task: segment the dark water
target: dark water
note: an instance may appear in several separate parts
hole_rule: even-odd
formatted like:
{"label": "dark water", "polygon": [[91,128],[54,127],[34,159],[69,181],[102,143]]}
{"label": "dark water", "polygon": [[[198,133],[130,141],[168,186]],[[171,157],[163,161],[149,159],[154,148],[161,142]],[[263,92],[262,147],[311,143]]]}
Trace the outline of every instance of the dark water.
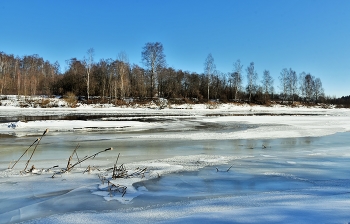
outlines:
{"label": "dark water", "polygon": [[[54,120],[106,120],[129,121],[143,121],[147,122],[169,120],[169,115],[172,117],[180,117],[178,118],[189,116],[185,114],[173,114],[159,113],[145,114],[141,113],[135,114],[120,114],[116,113],[106,114],[88,114],[70,113],[63,115],[29,115],[31,116],[23,115],[19,115],[13,116],[10,114],[7,116],[0,116],[0,123],[14,122],[21,121],[25,122],[26,121]],[[297,114],[289,113],[281,113],[277,114],[273,113],[260,113],[249,112],[245,113],[222,113],[218,114],[212,113],[204,115],[210,117],[221,116],[294,116]],[[298,113],[297,116],[324,116],[324,114],[304,114]]]}
{"label": "dark water", "polygon": [[[95,114],[94,115],[88,114],[71,114],[69,115],[56,115],[34,116],[22,116],[24,115],[16,116],[11,116],[11,115],[4,117],[0,117],[0,123],[14,122],[21,121],[25,122],[28,121],[54,120],[107,120],[128,121],[132,120],[133,121],[148,121],[146,122],[154,121],[158,121],[167,120],[165,115],[164,118],[162,118],[155,119],[153,115],[132,115],[118,114],[120,115],[112,114],[108,115],[104,114],[103,115]],[[181,116],[183,115],[179,115],[177,116]]]}

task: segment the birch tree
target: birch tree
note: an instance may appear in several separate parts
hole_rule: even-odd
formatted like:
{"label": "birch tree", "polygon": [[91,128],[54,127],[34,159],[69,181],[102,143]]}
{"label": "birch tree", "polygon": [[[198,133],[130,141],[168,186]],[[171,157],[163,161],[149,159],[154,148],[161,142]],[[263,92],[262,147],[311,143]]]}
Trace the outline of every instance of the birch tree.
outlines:
{"label": "birch tree", "polygon": [[315,78],[310,73],[306,74],[305,72],[301,72],[299,80],[300,80],[300,88],[302,96],[304,99],[304,101],[309,102],[313,100],[314,92],[314,86],[315,86],[314,82]]}
{"label": "birch tree", "polygon": [[237,60],[234,64],[234,68],[233,72],[231,76],[232,80],[232,86],[234,93],[234,99],[237,100],[237,97],[240,90],[241,92],[243,79],[242,73],[243,65],[242,66],[240,60]]}
{"label": "birch tree", "polygon": [[295,71],[290,68],[288,72],[287,79],[287,86],[289,97],[292,101],[294,104],[294,96],[297,95],[298,91],[298,79]]}
{"label": "birch tree", "polygon": [[258,78],[258,75],[256,71],[255,72],[254,62],[251,62],[249,66],[246,68],[247,76],[247,89],[249,96],[249,102],[251,102],[251,98],[256,88],[256,82]]}
{"label": "birch tree", "polygon": [[90,78],[91,70],[93,65],[94,55],[94,50],[93,48],[89,48],[87,52],[87,58],[84,58],[83,64],[84,63],[86,69],[86,73],[87,77],[86,77],[87,95],[87,103],[89,103],[90,87]]}
{"label": "birch tree", "polygon": [[273,90],[273,83],[274,81],[268,70],[264,70],[263,74],[262,83],[263,92],[264,98],[264,100],[266,103],[269,98],[269,94],[271,94]]}
{"label": "birch tree", "polygon": [[154,91],[157,86],[157,77],[162,68],[166,66],[166,64],[165,55],[163,51],[163,45],[159,42],[152,43],[148,42],[143,48],[143,50],[141,54],[143,64],[146,66],[150,74],[151,82],[150,90],[151,96],[152,98],[155,94]]}
{"label": "birch tree", "polygon": [[315,102],[318,103],[319,99],[319,97],[324,95],[324,90],[322,86],[322,83],[320,78],[316,78],[314,81],[314,94]]}
{"label": "birch tree", "polygon": [[280,83],[279,87],[281,91],[282,99],[282,103],[287,99],[288,91],[288,74],[289,72],[287,68],[283,68],[281,72],[278,78],[279,78]]}
{"label": "birch tree", "polygon": [[216,67],[214,63],[214,59],[211,53],[210,52],[206,59],[204,65],[204,74],[206,75],[207,79],[207,99],[209,102],[210,94],[210,79],[211,77],[214,73],[216,69]]}
{"label": "birch tree", "polygon": [[120,93],[120,97],[121,99],[125,98],[126,89],[128,85],[128,79],[127,81],[129,68],[128,61],[128,59],[127,54],[123,51],[118,54],[118,62],[119,60],[118,67],[119,83]]}

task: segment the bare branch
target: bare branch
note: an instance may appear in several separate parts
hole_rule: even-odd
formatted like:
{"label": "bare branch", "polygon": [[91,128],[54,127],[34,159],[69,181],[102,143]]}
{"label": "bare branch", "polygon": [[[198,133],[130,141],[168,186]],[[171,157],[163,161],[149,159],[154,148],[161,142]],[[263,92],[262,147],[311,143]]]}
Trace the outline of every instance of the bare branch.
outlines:
{"label": "bare branch", "polygon": [[28,166],[30,161],[34,154],[36,149],[44,135],[48,132],[48,129],[46,129],[43,133],[41,137],[41,139],[40,137],[30,157],[26,164],[25,168],[22,170],[25,171],[26,170]]}

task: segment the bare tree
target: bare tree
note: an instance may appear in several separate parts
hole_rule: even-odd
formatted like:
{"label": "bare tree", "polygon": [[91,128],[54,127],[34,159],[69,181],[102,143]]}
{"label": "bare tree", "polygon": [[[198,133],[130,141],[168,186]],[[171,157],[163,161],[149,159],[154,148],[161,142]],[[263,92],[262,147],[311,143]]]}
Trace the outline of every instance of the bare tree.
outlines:
{"label": "bare tree", "polygon": [[213,96],[215,100],[216,99],[220,98],[221,93],[222,95],[223,89],[222,91],[225,81],[225,74],[219,71],[215,71],[215,74],[211,76],[211,82],[212,92],[211,90],[212,98]]}
{"label": "bare tree", "polygon": [[210,94],[209,90],[210,84],[210,78],[214,73],[216,69],[216,67],[214,63],[214,59],[211,53],[210,52],[206,59],[204,65],[204,72],[207,77],[207,100],[209,101]]}
{"label": "bare tree", "polygon": [[280,85],[279,87],[281,91],[282,99],[282,103],[287,99],[288,91],[288,74],[289,72],[287,68],[283,68],[279,76]]}
{"label": "bare tree", "polygon": [[75,58],[73,58],[69,60],[66,60],[66,62],[69,67],[69,68],[64,74],[61,81],[63,83],[61,84],[64,88],[64,89],[63,93],[72,92],[76,95],[84,95],[86,92],[86,78],[84,77],[86,73],[86,68],[83,63]]}
{"label": "bare tree", "polygon": [[97,82],[97,86],[95,86],[95,92],[99,93],[99,94],[102,98],[102,100],[105,100],[106,96],[109,96],[109,79],[111,63],[112,60],[110,59],[100,59],[100,61],[96,63],[95,68],[93,72],[93,75],[95,79]]}
{"label": "bare tree", "polygon": [[5,71],[6,65],[7,65],[8,57],[2,52],[0,52],[0,95],[4,94],[3,93],[4,87],[5,87],[7,82],[6,81],[7,75]]}
{"label": "bare tree", "polygon": [[14,72],[17,79],[17,83],[16,81],[17,87],[17,93],[18,97],[20,95],[21,87],[21,75],[22,77],[21,73],[20,64],[20,59],[17,57],[14,64],[15,64],[14,67]]}
{"label": "bare tree", "polygon": [[246,70],[247,74],[247,80],[248,84],[247,85],[247,89],[249,96],[249,102],[251,102],[251,97],[254,92],[256,88],[256,82],[258,78],[258,75],[256,71],[255,72],[254,62],[251,62],[249,66],[248,66]]}
{"label": "bare tree", "polygon": [[298,78],[295,71],[290,68],[288,72],[287,79],[287,88],[289,96],[289,97],[292,101],[293,104],[294,102],[294,96],[297,94],[298,90]]}
{"label": "bare tree", "polygon": [[318,103],[319,99],[319,97],[324,95],[324,90],[322,86],[322,82],[321,82],[320,78],[316,78],[314,81],[314,94],[315,102]]}
{"label": "bare tree", "polygon": [[310,74],[311,73],[306,74],[305,72],[301,72],[299,80],[300,80],[300,88],[302,96],[303,98],[304,96],[304,101],[309,102],[313,100],[315,83],[315,77]]}
{"label": "bare tree", "polygon": [[130,76],[131,76],[130,80],[131,84],[131,95],[135,97],[136,96],[138,96],[142,98],[147,96],[147,92],[146,81],[145,73],[144,69],[143,69],[137,65],[133,64],[131,67],[131,72]]}
{"label": "bare tree", "polygon": [[83,62],[86,69],[86,73],[87,75],[86,79],[87,91],[87,101],[89,104],[90,87],[90,78],[91,70],[93,65],[94,55],[94,50],[93,48],[89,48],[87,52],[87,58],[84,58]]}
{"label": "bare tree", "polygon": [[243,79],[242,73],[243,65],[242,66],[240,60],[237,60],[234,64],[234,69],[232,75],[231,73],[232,83],[232,87],[234,91],[234,99],[237,100],[237,98],[239,91],[241,91]]}
{"label": "bare tree", "polygon": [[148,42],[143,48],[143,50],[141,54],[143,63],[148,69],[150,73],[151,79],[151,84],[150,88],[151,96],[152,98],[154,95],[154,91],[156,87],[157,83],[157,77],[162,68],[166,66],[165,53],[164,55],[163,49],[163,45],[159,42],[152,43]]}
{"label": "bare tree", "polygon": [[269,94],[271,94],[273,89],[273,83],[274,81],[268,70],[264,70],[263,75],[262,81],[262,85],[264,97],[264,100],[266,103],[269,97]]}
{"label": "bare tree", "polygon": [[127,81],[129,68],[128,62],[128,58],[127,54],[123,51],[118,54],[118,62],[119,60],[118,67],[118,71],[120,86],[120,97],[121,99],[125,98],[125,96],[126,88],[128,84],[128,79]]}

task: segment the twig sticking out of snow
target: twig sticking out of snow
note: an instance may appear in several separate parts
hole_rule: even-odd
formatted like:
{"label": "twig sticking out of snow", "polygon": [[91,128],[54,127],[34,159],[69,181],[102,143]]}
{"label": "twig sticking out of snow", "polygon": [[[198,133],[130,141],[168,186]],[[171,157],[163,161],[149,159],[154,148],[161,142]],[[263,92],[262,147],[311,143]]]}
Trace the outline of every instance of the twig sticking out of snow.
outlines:
{"label": "twig sticking out of snow", "polygon": [[118,155],[115,165],[114,163],[114,165],[112,177],[113,178],[115,179],[116,178],[117,164],[120,154],[119,152]]}
{"label": "twig sticking out of snow", "polygon": [[147,170],[147,168],[142,169],[138,167],[135,171],[135,172],[129,175],[130,178],[131,176],[134,177],[136,176],[137,177],[141,176],[141,178],[144,178],[145,174],[145,173]]}
{"label": "twig sticking out of snow", "polygon": [[[64,169],[63,169],[60,171],[53,174],[52,177],[53,178],[58,174],[62,174],[68,172],[70,172],[76,165],[80,164],[85,161],[92,158],[92,159],[96,157],[100,153],[112,150],[114,149],[111,147],[98,152],[90,156],[86,156],[82,159],[80,161],[78,156],[77,155],[78,160],[79,161],[73,164],[73,165],[70,163],[74,154],[76,154],[77,156],[76,150],[78,149],[79,145],[77,145],[77,146],[74,150],[71,156],[69,157],[67,167]],[[85,174],[85,172],[90,170],[90,167],[88,167],[86,171],[84,171]]]}
{"label": "twig sticking out of snow", "polygon": [[[226,172],[230,172],[228,171],[234,166],[232,165],[226,170]],[[216,172],[220,172],[220,171],[216,166]],[[223,170],[222,172],[224,172]]]}
{"label": "twig sticking out of snow", "polygon": [[70,169],[74,168],[75,166],[85,161],[86,160],[91,159],[89,158],[94,158],[99,154],[103,152],[109,151],[114,149],[111,147],[109,148],[108,148],[104,150],[98,152],[90,156],[86,156],[81,160],[80,160],[71,166]]}
{"label": "twig sticking out of snow", "polygon": [[103,183],[107,180],[104,174],[98,174],[98,176],[102,184],[105,184]]}
{"label": "twig sticking out of snow", "polygon": [[134,172],[130,174],[127,172],[129,172],[126,168],[124,164],[123,164],[118,167],[116,165],[116,163],[115,163],[113,168],[105,169],[108,171],[112,169],[113,169],[113,173],[112,174],[111,179],[124,178],[128,178],[135,177],[144,178],[145,174],[147,170],[147,168],[144,168],[142,169],[138,167],[133,171]]}
{"label": "twig sticking out of snow", "polygon": [[11,168],[10,167],[9,165],[9,169],[11,169],[15,168],[14,167],[19,161],[27,152],[38,140],[39,142],[39,138],[37,138],[24,152],[19,158],[13,165]]}
{"label": "twig sticking out of snow", "polygon": [[49,172],[50,170],[54,168],[58,168],[60,166],[56,165],[54,166],[53,166],[45,170],[45,172]]}
{"label": "twig sticking out of snow", "polygon": [[33,156],[37,147],[39,144],[41,140],[48,131],[48,129],[46,129],[43,133],[41,137],[41,139],[40,137],[30,157],[26,164],[26,165],[23,171],[25,171],[27,168],[31,159]]}
{"label": "twig sticking out of snow", "polygon": [[[70,171],[72,167],[70,166],[72,165],[71,162],[72,159],[74,154],[78,155],[77,154],[76,152],[77,150],[80,146],[78,143],[76,147],[74,150],[68,160],[67,166],[66,167],[66,171],[68,172]],[[79,158],[77,155],[78,161],[79,163]]]}
{"label": "twig sticking out of snow", "polygon": [[108,181],[108,190],[111,198],[113,196],[112,192],[117,192],[122,193],[122,198],[125,195],[127,188],[126,186],[117,184],[113,184],[112,182]]}
{"label": "twig sticking out of snow", "polygon": [[91,173],[91,171],[96,170],[100,171],[100,169],[94,166],[90,166],[90,164],[85,170],[83,173],[84,175],[86,172]]}
{"label": "twig sticking out of snow", "polygon": [[127,187],[123,185],[114,182],[117,182],[112,180],[120,179],[123,178],[123,179],[132,178],[144,178],[147,170],[147,168],[142,168],[144,169],[137,167],[130,175],[124,164],[121,164],[118,168],[117,164],[120,154],[119,152],[116,162],[112,168],[105,169],[107,170],[105,171],[109,171],[113,170],[112,174],[109,178],[107,174],[99,174],[98,176],[103,186],[106,181],[108,185],[107,189],[111,197],[117,192],[122,193],[122,198],[126,193]]}

